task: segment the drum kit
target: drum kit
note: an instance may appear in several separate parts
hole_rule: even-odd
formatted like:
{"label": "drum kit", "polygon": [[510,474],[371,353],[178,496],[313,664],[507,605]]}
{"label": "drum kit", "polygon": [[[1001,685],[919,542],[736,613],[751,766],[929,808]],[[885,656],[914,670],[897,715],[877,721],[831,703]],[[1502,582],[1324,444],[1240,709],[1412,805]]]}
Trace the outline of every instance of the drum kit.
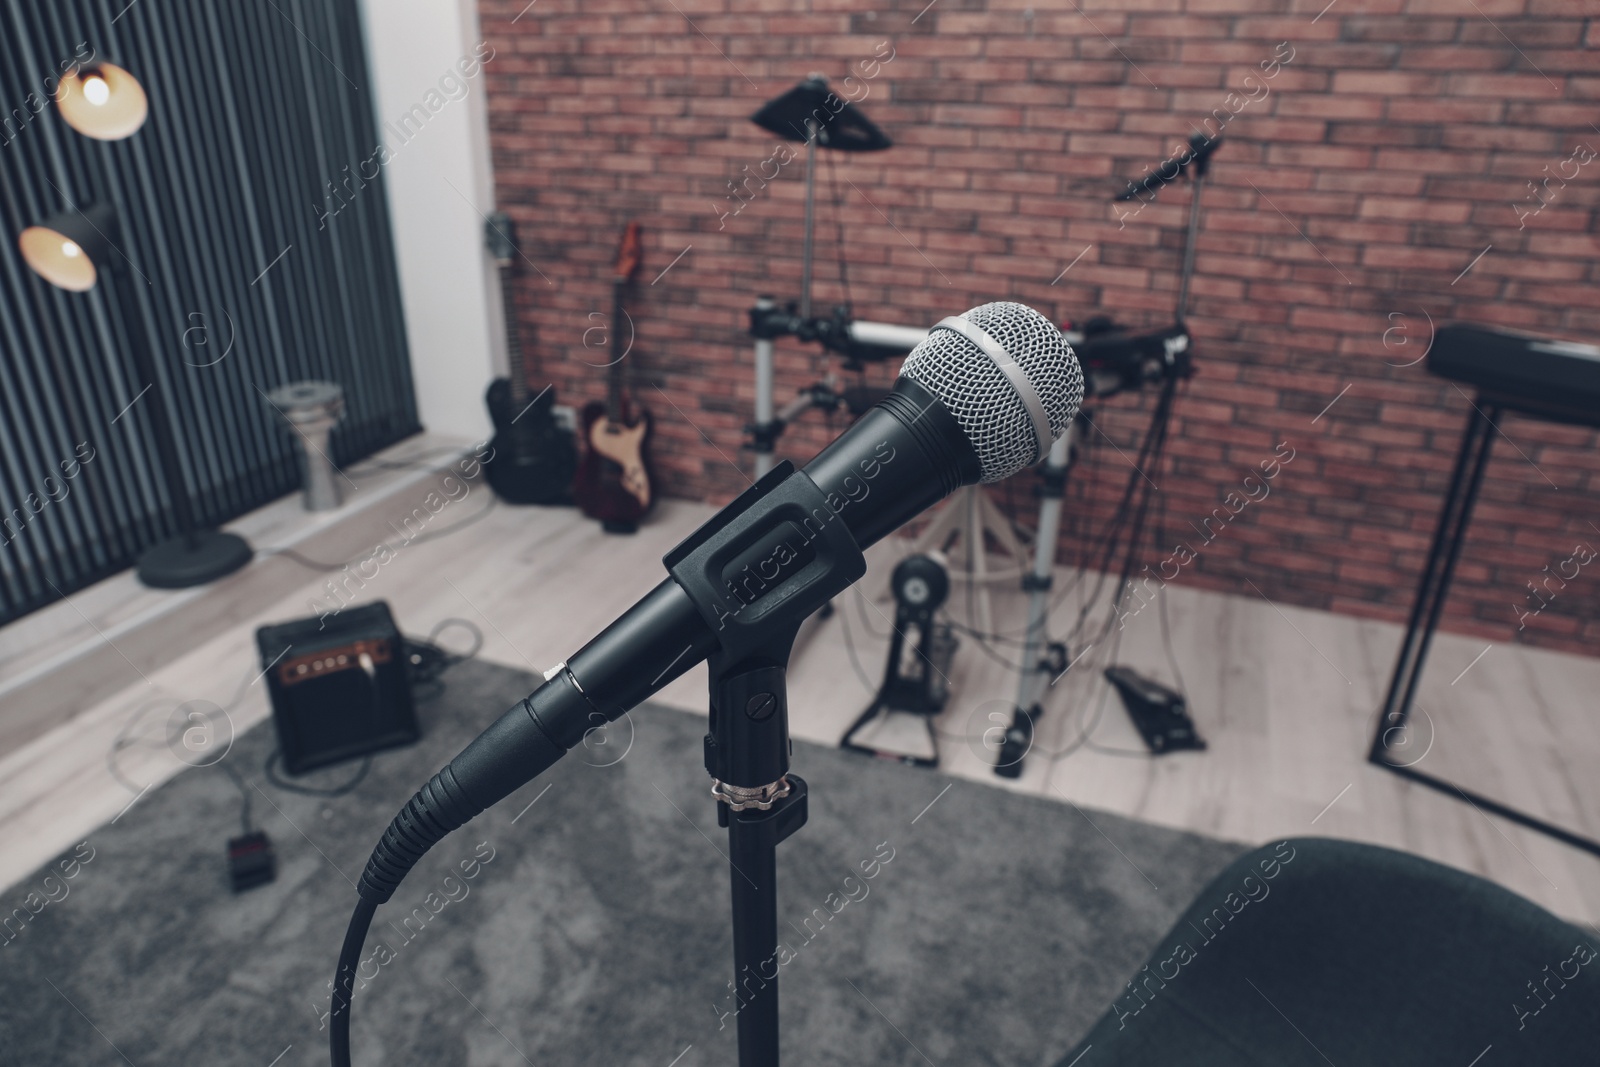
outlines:
{"label": "drum kit", "polygon": [[[874,152],[890,149],[894,142],[855,105],[834,93],[823,76],[815,73],[758,109],[750,121],[783,139],[804,144],[806,155],[802,271],[799,299],[780,305],[772,295],[759,295],[749,312],[749,332],[754,345],[755,419],[745,428],[757,478],[772,468],[777,444],[787,426],[811,410],[860,416],[888,390],[847,385],[831,370],[779,409],[775,399],[775,341],[788,337],[816,345],[839,358],[841,369],[852,372],[904,356],[928,335],[924,328],[855,319],[849,304],[836,305],[827,316],[814,313],[812,294],[815,254],[817,161],[819,151]],[[1076,430],[1090,418],[1083,415],[1058,441],[1040,466],[1040,511],[1029,549],[1013,523],[978,485],[959,490],[911,541],[906,559],[926,560],[973,591],[975,630],[984,637],[995,632],[987,588],[1019,580],[1029,602],[1014,714],[996,753],[996,773],[1009,777],[1019,776],[1050,679],[1067,669],[1067,648],[1048,638],[1047,626],[1063,489],[1073,460]],[[1165,417],[1177,382],[1192,374],[1191,341],[1186,322],[1202,193],[1210,161],[1222,139],[1195,133],[1188,146],[1112,199],[1150,201],[1163,186],[1186,177],[1193,183],[1173,323],[1157,329],[1132,330],[1101,314],[1061,329],[1084,369],[1086,403],[1152,387],[1163,392],[1156,409]],[[844,747],[926,766],[930,758],[876,750],[857,736],[878,717],[901,711],[930,718],[941,712],[948,689],[920,690],[917,699],[904,699],[904,685],[892,663],[881,691],[845,736]],[[955,639],[940,640],[940,658],[948,662]],[[905,597],[890,583],[904,614]],[[990,559],[992,545],[1004,558]]]}

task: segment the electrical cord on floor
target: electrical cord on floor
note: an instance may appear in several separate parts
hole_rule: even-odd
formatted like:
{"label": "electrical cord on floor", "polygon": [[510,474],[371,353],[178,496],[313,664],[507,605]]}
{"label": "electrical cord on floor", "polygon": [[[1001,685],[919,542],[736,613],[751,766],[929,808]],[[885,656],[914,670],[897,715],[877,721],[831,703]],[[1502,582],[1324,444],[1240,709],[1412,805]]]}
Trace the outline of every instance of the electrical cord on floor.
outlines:
{"label": "electrical cord on floor", "polygon": [[355,772],[345,781],[335,786],[324,787],[305,785],[284,780],[277,773],[277,765],[281,759],[280,749],[274,748],[263,761],[262,772],[269,784],[283,791],[322,798],[334,798],[347,795],[355,790],[367,776],[372,766],[373,757],[369,754],[364,757]]}
{"label": "electrical cord on floor", "polygon": [[991,646],[989,639],[979,630],[965,625],[944,613],[943,620],[954,632],[971,638],[978,649],[988,658],[1012,671],[1022,671],[1023,665],[1011,661]]}
{"label": "electrical cord on floor", "polygon": [[[121,771],[118,756],[129,748],[164,748],[176,754],[186,731],[195,727],[192,721],[166,724],[159,740],[153,740],[150,734],[135,734],[135,730],[152,709],[169,706],[173,712],[184,705],[175,698],[164,697],[147,700],[137,706],[113,738],[105,757],[107,770],[116,781],[132,794],[142,794],[149,786],[140,787],[128,779]],[[241,799],[241,823],[246,834],[252,831],[251,800],[246,785],[236,770],[223,759],[216,763],[228,776],[239,790]],[[218,714],[226,721],[230,712],[237,707],[256,675],[252,668],[242,679],[228,703],[219,708]],[[208,730],[212,715],[206,715]]]}
{"label": "electrical cord on floor", "polygon": [[[459,617],[448,617],[439,621],[423,641],[406,639],[406,657],[413,683],[430,683],[436,681],[443,672],[460,663],[476,657],[483,647],[484,636],[481,630],[469,620]],[[470,634],[472,639],[471,647],[465,652],[449,652],[437,643],[440,634],[452,627],[462,628]]]}
{"label": "electrical cord on floor", "polygon": [[[851,588],[863,628],[874,638],[885,639],[889,638],[890,630],[879,632],[872,626],[866,614],[866,610],[868,602],[866,596],[861,591],[858,584]],[[892,622],[889,628],[892,629]]]}
{"label": "electrical cord on floor", "polygon": [[[469,620],[450,616],[436,624],[425,640],[406,638],[404,656],[412,684],[434,684],[447,669],[477,655],[484,642],[482,631]],[[163,748],[176,753],[186,730],[194,728],[194,722],[168,723],[158,736],[150,732],[135,732],[151,711],[162,707],[174,710],[183,704],[174,697],[151,698],[137,705],[111,741],[104,760],[110,776],[135,796],[150,788],[133,783],[121,771],[119,755],[130,748]],[[370,770],[370,755],[349,781],[332,788],[309,787],[286,781],[276,774],[280,753],[275,749],[264,762],[263,773],[269,783],[286,791],[325,797],[341,796],[353,791]],[[240,819],[245,835],[253,831],[251,799],[248,785],[237,769],[223,759],[215,763],[238,789],[241,802]],[[471,645],[465,652],[450,652],[436,643],[439,635],[452,626],[464,629],[471,635]],[[260,676],[251,666],[230,698],[218,711],[223,720],[238,706],[252,682]]]}
{"label": "electrical cord on floor", "polygon": [[252,817],[252,804],[246,783],[243,778],[234,767],[223,760],[217,764],[230,779],[239,791],[241,796],[241,834],[248,835],[254,832]]}
{"label": "electrical cord on floor", "polygon": [[1052,774],[1058,762],[1083,748],[1092,748],[1096,745],[1091,738],[1104,716],[1111,687],[1101,673],[1102,664],[1108,660],[1114,660],[1120,641],[1120,629],[1105,655],[1092,658],[1090,666],[1100,684],[1100,693],[1092,714],[1083,722],[1074,738],[1059,749],[1050,749],[1035,745],[1031,751],[1039,753],[1050,761]]}
{"label": "electrical cord on floor", "polygon": [[460,447],[440,446],[413,455],[401,460],[386,460],[370,457],[352,463],[346,469],[358,473],[363,470],[385,470],[408,471],[442,469],[434,460],[443,456],[464,457],[468,451]]}
{"label": "electrical cord on floor", "polygon": [[[287,547],[259,552],[261,558],[282,556],[308,569],[325,573],[334,573],[372,557],[373,552],[366,552],[345,561],[334,563],[313,559]],[[419,533],[405,542],[405,546],[423,543],[450,535],[485,518],[497,506],[497,498],[492,492],[488,494],[488,502],[476,512],[448,527]]]}

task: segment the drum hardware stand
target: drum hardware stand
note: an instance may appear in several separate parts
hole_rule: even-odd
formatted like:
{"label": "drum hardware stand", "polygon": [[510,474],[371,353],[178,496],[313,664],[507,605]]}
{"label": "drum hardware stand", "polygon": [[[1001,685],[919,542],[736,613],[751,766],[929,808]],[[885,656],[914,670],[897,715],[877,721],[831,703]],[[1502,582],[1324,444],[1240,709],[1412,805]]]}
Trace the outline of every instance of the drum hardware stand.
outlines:
{"label": "drum hardware stand", "polygon": [[807,388],[780,411],[775,410],[775,373],[774,342],[777,337],[794,336],[807,341],[819,338],[818,324],[810,318],[800,315],[794,303],[781,310],[770,295],[761,294],[749,312],[750,332],[755,341],[755,420],[744,428],[749,437],[745,446],[754,452],[756,477],[760,478],[774,467],[776,443],[789,423],[814,406],[831,413],[843,403],[833,374]]}
{"label": "drum hardware stand", "polygon": [[[798,307],[781,313],[770,296],[760,296],[751,312],[751,333],[755,340],[756,393],[754,422],[746,427],[758,479],[773,468],[775,444],[786,423],[812,405],[808,402],[790,406],[787,418],[778,418],[773,403],[774,382],[773,339],[792,334],[808,340],[816,338],[823,332],[811,316],[814,261],[817,148],[822,147],[851,152],[881,151],[892,146],[892,141],[853,105],[836,97],[821,74],[814,73],[798,85],[763,105],[751,118],[756,125],[784,139],[806,144],[806,180],[801,291]],[[830,98],[843,104],[836,110],[828,105]]]}
{"label": "drum hardware stand", "polygon": [[[811,311],[815,227],[815,198],[817,137],[820,127],[814,118],[808,116],[806,120],[806,152],[807,156],[804,210],[802,272],[799,312],[802,319],[810,319]],[[820,75],[812,75],[818,82],[822,81]]]}
{"label": "drum hardware stand", "polygon": [[[897,605],[883,681],[873,700],[848,729],[839,743],[843,749],[922,767],[938,767],[941,754],[933,719],[943,711],[949,696],[948,671],[958,644],[948,624],[939,624],[934,616],[949,594],[949,575],[941,558],[933,554],[908,556],[896,566],[891,581]],[[911,713],[924,719],[932,755],[923,757],[884,750],[855,741],[855,735],[869,723],[892,712]],[[915,648],[906,655],[912,629],[918,634]]]}
{"label": "drum hardware stand", "polygon": [[[941,551],[963,561],[964,566],[951,569],[951,577],[974,584],[978,619],[969,621],[984,633],[993,633],[992,609],[988,589],[989,583],[1013,581],[1022,575],[1028,553],[1013,524],[980,486],[974,485],[959,489],[936,513],[925,528],[911,541],[911,553]],[[998,544],[1011,563],[991,568],[987,543],[991,539]]]}
{"label": "drum hardware stand", "polygon": [[[1173,327],[1131,335],[1108,322],[1074,348],[1084,369],[1087,394],[1104,399],[1121,391],[1157,382],[1164,384],[1157,412],[1167,418],[1177,380],[1193,374],[1192,357],[1186,318],[1200,218],[1201,196],[1210,158],[1222,141],[1197,133],[1190,137],[1188,151],[1170,162],[1171,175],[1161,176],[1168,164],[1115,198],[1118,202],[1134,199],[1142,192],[1152,192],[1181,177],[1192,166],[1192,188]],[[1076,421],[1053,446],[1042,469],[1039,490],[1041,501],[1032,570],[1022,578],[1022,587],[1029,597],[1028,622],[1012,722],[1003,737],[995,768],[998,776],[1020,778],[1024,758],[1032,746],[1046,688],[1069,668],[1066,645],[1048,641],[1046,632],[1063,495],[1079,425]]]}
{"label": "drum hardware stand", "polygon": [[1022,589],[1029,595],[1028,618],[1013,718],[1003,737],[995,768],[997,775],[1017,779],[1022,773],[1023,760],[1032,746],[1037,719],[1042,711],[1042,699],[1051,681],[1068,670],[1066,645],[1048,640],[1047,627],[1062,504],[1068,472],[1074,458],[1073,447],[1078,425],[1076,417],[1066,431],[1053,445],[1041,471],[1038,491],[1041,501],[1032,570],[1022,578]]}
{"label": "drum hardware stand", "polygon": [[[1114,202],[1124,202],[1139,198],[1141,193],[1152,193],[1181,177],[1192,167],[1193,192],[1190,205],[1175,316],[1176,323],[1181,326],[1185,323],[1199,226],[1201,197],[1211,157],[1223,142],[1221,137],[1209,137],[1197,131],[1190,136],[1188,150],[1181,155],[1163,163],[1156,172],[1136,183],[1130,182],[1128,190],[1114,198]],[[1164,176],[1160,173],[1171,165],[1173,174]]]}

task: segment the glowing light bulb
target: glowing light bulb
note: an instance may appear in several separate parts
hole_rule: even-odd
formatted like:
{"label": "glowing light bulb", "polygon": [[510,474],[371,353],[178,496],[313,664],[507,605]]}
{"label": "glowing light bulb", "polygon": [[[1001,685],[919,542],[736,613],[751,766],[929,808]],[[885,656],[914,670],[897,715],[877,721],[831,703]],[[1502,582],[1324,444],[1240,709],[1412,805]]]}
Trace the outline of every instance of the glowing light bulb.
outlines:
{"label": "glowing light bulb", "polygon": [[109,100],[110,90],[108,85],[104,78],[98,75],[91,75],[84,80],[83,87],[85,99],[90,103],[97,106],[103,105]]}
{"label": "glowing light bulb", "polygon": [[74,242],[69,240],[63,242],[61,250],[63,255],[69,258],[75,258],[82,255],[82,249]]}

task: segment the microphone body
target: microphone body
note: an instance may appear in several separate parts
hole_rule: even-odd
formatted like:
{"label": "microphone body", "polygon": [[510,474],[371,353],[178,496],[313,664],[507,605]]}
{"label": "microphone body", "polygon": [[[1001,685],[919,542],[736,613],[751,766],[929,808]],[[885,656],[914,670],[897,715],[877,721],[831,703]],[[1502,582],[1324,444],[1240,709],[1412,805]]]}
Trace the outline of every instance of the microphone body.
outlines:
{"label": "microphone body", "polygon": [[[760,542],[710,575],[711,586],[726,585],[729,610],[707,610],[669,576],[565,662],[547,672],[545,683],[499,718],[419,791],[386,832],[361,878],[360,895],[374,904],[387,900],[405,873],[431,844],[540,774],[593,731],[613,721],[724,647],[722,625],[731,615],[739,626],[782,604],[783,584],[816,557],[810,542],[837,520],[862,551],[961,486],[998,480],[1038,460],[1072,420],[1082,397],[1082,373],[1056,327],[1041,314],[1018,304],[995,303],[940,322],[908,357],[893,390],[798,473],[812,483],[805,496],[822,501],[800,522],[781,522]],[[667,557],[669,567],[777,482],[762,481],[712,519]]]}
{"label": "microphone body", "polygon": [[[996,481],[1040,460],[1071,423],[1084,394],[1081,368],[1050,319],[1020,304],[997,301],[938,322],[908,356],[893,391],[798,473],[787,464],[773,470],[667,555],[668,577],[571,658],[546,674],[546,682],[504,714],[413,795],[386,829],[359,880],[359,898],[339,954],[328,1037],[333,1067],[350,1067],[350,1003],[362,947],[375,913],[432,845],[551,766],[589,733],[618,717],[702,660],[713,657],[719,685],[706,752],[735,861],[770,863],[774,844],[804,821],[804,782],[785,779],[789,749],[783,699],[764,686],[779,686],[790,642],[803,617],[865,573],[863,550],[961,485]],[[752,895],[734,882],[736,925],[736,959],[762,955],[776,940],[769,866],[765,889]],[[776,988],[772,988],[739,1021],[741,1057],[776,1060]],[[745,817],[750,806],[765,811],[783,797],[799,797],[771,819]]]}
{"label": "microphone body", "polygon": [[[913,380],[901,378],[891,392],[802,469],[827,499],[830,516],[843,523],[863,551],[962,485],[975,483],[980,475],[977,457],[953,416],[931,392]],[[589,703],[608,721],[617,718],[709,656],[718,646],[716,633],[670,576],[575,654],[563,665]],[[748,599],[730,592],[730,602],[750,605]]]}
{"label": "microphone body", "polygon": [[[375,851],[361,880],[361,895],[382,904],[425,847],[493,805],[552,765],[591,732],[620,717],[719,649],[718,633],[676,580],[666,578],[566,661],[547,673],[545,683],[505,713],[449,763],[413,800],[409,833],[397,821]],[[901,378],[890,393],[802,469],[828,503],[818,522],[842,521],[860,548],[867,548],[959,487],[980,480],[980,462],[965,433],[937,396],[914,380]],[[742,609],[758,602],[733,591],[734,575],[728,575],[729,603]]]}

